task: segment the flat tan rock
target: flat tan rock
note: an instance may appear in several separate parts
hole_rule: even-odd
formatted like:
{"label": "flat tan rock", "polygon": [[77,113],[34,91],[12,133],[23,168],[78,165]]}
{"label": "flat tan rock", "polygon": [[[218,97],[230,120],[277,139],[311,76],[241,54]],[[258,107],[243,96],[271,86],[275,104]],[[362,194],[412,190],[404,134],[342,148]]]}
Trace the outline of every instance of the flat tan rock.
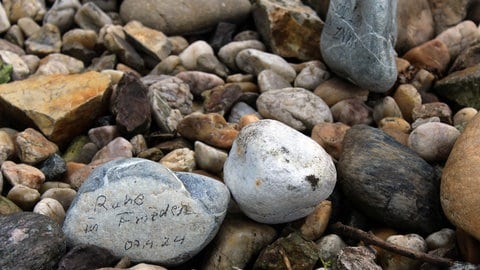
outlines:
{"label": "flat tan rock", "polygon": [[0,118],[9,119],[12,123],[21,127],[26,127],[34,125],[50,140],[60,145],[87,129],[93,121],[106,107],[103,103],[103,97],[110,85],[110,79],[108,75],[92,71],[87,73],[70,75],[51,75],[34,77],[24,80],[0,85]]}
{"label": "flat tan rock", "polygon": [[480,221],[478,217],[480,214],[480,196],[478,196],[480,189],[480,179],[478,176],[480,173],[480,157],[477,150],[480,146],[480,114],[477,114],[468,124],[464,131],[458,138],[451,152],[443,170],[441,182],[440,198],[443,210],[446,216],[454,225],[470,234],[478,240],[480,240]]}

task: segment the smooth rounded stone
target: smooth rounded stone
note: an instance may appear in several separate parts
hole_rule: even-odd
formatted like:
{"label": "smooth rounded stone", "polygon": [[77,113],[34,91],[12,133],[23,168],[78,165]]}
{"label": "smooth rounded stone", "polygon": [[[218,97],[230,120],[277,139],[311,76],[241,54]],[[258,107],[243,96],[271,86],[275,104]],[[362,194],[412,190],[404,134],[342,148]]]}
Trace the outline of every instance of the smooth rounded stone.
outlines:
{"label": "smooth rounded stone", "polygon": [[221,61],[225,64],[232,70],[238,70],[236,62],[236,57],[239,52],[245,49],[254,49],[262,51],[265,51],[266,49],[265,45],[261,41],[252,39],[253,40],[234,41],[227,44],[220,48],[218,52],[218,56]]}
{"label": "smooth rounded stone", "polygon": [[455,231],[449,228],[444,228],[427,236],[425,239],[426,245],[427,243],[428,250],[433,250],[441,248],[447,248],[453,246],[451,245],[455,245],[456,241]]}
{"label": "smooth rounded stone", "polygon": [[[378,259],[384,270],[385,269],[419,269],[422,262],[418,260],[412,259],[389,251],[385,251],[380,254]],[[393,235],[387,238],[385,242],[407,248],[419,252],[427,252],[427,245],[423,237],[417,234],[409,234],[405,235]]]}
{"label": "smooth rounded stone", "polygon": [[55,188],[71,188],[71,187],[68,183],[56,181],[47,181],[49,182],[44,182],[38,191],[42,194],[48,190],[48,189]]}
{"label": "smooth rounded stone", "polygon": [[39,57],[35,55],[29,54],[30,55],[26,55],[20,56],[21,58],[25,63],[28,67],[30,71],[30,73],[34,73],[37,69],[39,65],[40,61],[40,59]]}
{"label": "smooth rounded stone", "polygon": [[451,60],[451,56],[449,52],[448,48],[445,43],[444,43],[438,39],[433,39],[425,43],[419,45],[411,49],[404,54],[402,58],[408,61],[413,65],[418,68],[425,69],[432,72],[437,75],[443,75],[447,68]]}
{"label": "smooth rounded stone", "polygon": [[67,175],[64,180],[64,182],[71,186],[74,190],[78,190],[79,188],[88,177],[95,168],[104,163],[105,163],[105,160],[101,160],[99,161],[94,161],[91,163],[87,164],[72,162],[68,162],[67,165]]}
{"label": "smooth rounded stone", "polygon": [[325,68],[312,64],[307,64],[298,74],[294,82],[294,86],[307,89],[313,91],[322,83],[326,81],[331,78],[331,74]]}
{"label": "smooth rounded stone", "polygon": [[53,181],[58,180],[63,177],[66,172],[67,168],[66,167],[66,161],[59,155],[55,153],[49,157],[37,166],[42,172],[45,176],[45,181]]}
{"label": "smooth rounded stone", "polygon": [[51,188],[42,193],[41,198],[41,199],[48,198],[54,199],[58,201],[66,212],[69,208],[77,193],[75,190],[69,187],[67,188],[58,187],[56,188]]}
{"label": "smooth rounded stone", "polygon": [[229,0],[225,1],[213,0],[202,0],[187,2],[179,6],[177,1],[173,0],[161,1],[146,1],[148,0],[134,1],[129,0],[121,2],[120,9],[120,16],[122,20],[126,22],[134,20],[141,21],[144,25],[161,31],[167,35],[180,35],[191,34],[197,32],[203,32],[212,29],[217,23],[222,22],[239,23],[244,21],[250,13],[251,5],[250,1],[246,0]]}
{"label": "smooth rounded stone", "polygon": [[438,183],[438,171],[408,147],[399,143],[379,129],[363,125],[357,125],[350,128],[345,135],[342,153],[337,168],[340,178],[341,176],[340,186],[345,194],[350,199],[357,209],[373,220],[379,221],[393,228],[425,233],[430,233],[443,227],[444,223],[444,217],[438,199],[439,188]]}
{"label": "smooth rounded stone", "polygon": [[241,117],[239,123],[238,122],[239,130],[248,125],[252,123],[260,121],[261,118],[256,114],[249,114]]}
{"label": "smooth rounded stone", "polygon": [[305,217],[306,218],[302,221],[300,227],[299,225],[299,230],[301,234],[304,239],[314,241],[319,239],[324,233],[329,223],[330,217],[332,213],[332,205],[331,201],[325,200],[317,205],[312,213]]}
{"label": "smooth rounded stone", "polygon": [[228,121],[228,122],[233,123],[238,123],[243,116],[251,114],[256,114],[259,118],[260,116],[256,110],[246,103],[244,102],[237,102],[232,108],[229,114]]}
{"label": "smooth rounded stone", "polygon": [[149,74],[154,75],[162,75],[160,74],[169,75],[175,75],[183,71],[186,71],[186,69],[182,64],[179,56],[177,55],[170,55],[162,61],[157,64],[150,72]]}
{"label": "smooth rounded stone", "polygon": [[320,36],[319,34],[322,30],[324,23],[313,9],[306,5],[304,5],[302,1],[296,0],[279,1],[273,0],[261,0],[254,3],[252,10],[252,15],[257,30],[272,52],[277,55],[288,58],[294,58],[304,60],[320,59],[321,57],[319,46]]}
{"label": "smooth rounded stone", "polygon": [[200,97],[203,92],[225,83],[223,79],[222,79],[216,75],[204,72],[198,71],[185,71],[177,74],[174,76],[180,79],[188,85],[192,94],[196,96]]}
{"label": "smooth rounded stone", "polygon": [[48,24],[43,24],[41,28],[30,36],[29,38],[25,40],[25,44],[26,52],[30,54],[34,54],[41,57],[53,53],[59,53],[61,50],[61,46],[62,44],[60,31],[56,25],[46,23]]}
{"label": "smooth rounded stone", "polygon": [[4,4],[0,4],[0,33],[4,33],[5,32],[9,29],[11,25],[7,14],[6,13],[5,9],[3,5]]}
{"label": "smooth rounded stone", "polygon": [[45,176],[42,171],[30,165],[21,163],[17,164],[12,161],[4,161],[1,166],[1,171],[4,177],[12,186],[19,185],[24,185],[31,188],[35,189],[39,189],[45,180]]}
{"label": "smooth rounded stone", "polygon": [[400,109],[402,113],[403,118],[409,122],[413,122],[412,116],[412,112],[415,107],[422,104],[422,99],[420,94],[414,86],[410,84],[401,84],[394,93],[393,97],[395,101]]}
{"label": "smooth rounded stone", "polygon": [[75,23],[81,27],[81,28],[86,29],[94,30],[95,32],[99,32],[102,27],[109,24],[112,24],[112,19],[102,10],[93,2],[87,2],[80,7],[75,14],[74,19]]}
{"label": "smooth rounded stone", "polygon": [[13,0],[3,0],[3,5],[11,23],[13,24],[17,22],[21,18],[26,17],[30,17],[37,21],[41,21],[44,16],[46,12],[45,2],[41,0],[19,0],[21,1]]}
{"label": "smooth rounded stone", "polygon": [[444,43],[448,48],[451,58],[454,59],[462,52],[466,50],[471,46],[476,44],[480,38],[480,34],[478,31],[477,25],[473,22],[468,20],[466,20],[451,27],[439,34],[436,38]]}
{"label": "smooth rounded stone", "polygon": [[415,75],[413,79],[410,83],[420,92],[426,92],[430,90],[436,80],[436,79],[435,75],[428,71],[424,69],[420,69]]}
{"label": "smooth rounded stone", "polygon": [[359,124],[371,124],[373,120],[372,113],[372,109],[365,104],[362,100],[355,98],[341,100],[330,108],[331,113],[335,122],[341,122],[347,125],[351,126]]}
{"label": "smooth rounded stone", "polygon": [[5,215],[14,213],[18,212],[22,212],[22,209],[19,207],[13,202],[7,198],[3,196],[0,195],[0,215]]}
{"label": "smooth rounded stone", "polygon": [[61,203],[55,199],[51,198],[42,198],[35,206],[33,210],[34,213],[36,213],[44,215],[49,217],[56,222],[61,225],[64,223],[65,217],[65,211]]}
{"label": "smooth rounded stone", "polygon": [[381,130],[393,138],[400,143],[406,146],[408,146],[408,141],[409,133],[402,132],[402,131],[395,128],[382,128]]}
{"label": "smooth rounded stone", "polygon": [[402,118],[396,117],[385,117],[387,118],[383,118],[378,124],[379,129],[387,129],[391,128],[396,129],[404,133],[409,134],[411,129],[411,127],[409,123]]}
{"label": "smooth rounded stone", "polygon": [[155,60],[160,61],[166,58],[171,52],[172,46],[169,40],[166,35],[159,31],[150,28],[143,25],[137,21],[129,21],[123,28],[127,36],[130,37],[134,44],[138,46],[139,49],[155,59]]}
{"label": "smooth rounded stone", "polygon": [[4,39],[0,39],[0,48],[3,50],[7,50],[15,53],[21,56],[26,54],[22,47],[6,40]]}
{"label": "smooth rounded stone", "polygon": [[50,23],[55,25],[59,28],[61,32],[65,32],[71,28],[74,23],[74,16],[76,12],[81,6],[80,1],[78,0],[66,0],[68,1],[60,0],[56,0],[51,7],[46,13],[43,19],[43,23]]}
{"label": "smooth rounded stone", "polygon": [[195,152],[187,148],[179,148],[181,149],[176,149],[170,152],[163,157],[159,162],[161,164],[172,171],[176,171],[191,172],[196,169]]}
{"label": "smooth rounded stone", "polygon": [[285,80],[289,82],[293,82],[296,76],[296,72],[289,64],[286,60],[281,57],[277,55],[265,52],[255,49],[245,49],[239,52],[238,52],[235,58],[235,62],[239,69],[247,73],[252,74],[257,76],[262,71],[266,69],[270,69],[282,76]]}
{"label": "smooth rounded stone", "polygon": [[215,174],[221,173],[223,170],[223,166],[227,158],[228,154],[224,151],[213,147],[199,141],[194,142],[194,152],[195,162],[198,167],[199,168]]}
{"label": "smooth rounded stone", "polygon": [[60,226],[49,218],[35,213],[27,212],[21,212],[8,215],[0,215],[0,240],[3,244],[0,248],[0,253],[3,254],[0,259],[0,265],[6,269],[38,269],[42,270],[55,269],[59,261],[66,251],[66,240]]}
{"label": "smooth rounded stone", "polygon": [[30,37],[32,35],[36,32],[40,30],[41,27],[31,18],[29,17],[24,17],[20,19],[19,19],[17,23],[18,27],[19,26],[23,33],[26,38]]}
{"label": "smooth rounded stone", "polygon": [[148,87],[150,92],[154,91],[158,92],[161,97],[166,101],[170,108],[174,109],[178,109],[183,115],[187,115],[191,113],[193,109],[193,96],[190,90],[190,86],[182,80],[176,77],[172,77],[170,78],[164,79],[154,83]]}
{"label": "smooth rounded stone", "polygon": [[7,198],[10,200],[22,209],[22,210],[27,211],[31,211],[35,205],[40,199],[40,193],[35,189],[28,187],[24,185],[19,184],[14,186],[8,191]]}
{"label": "smooth rounded stone", "polygon": [[320,123],[314,126],[311,133],[311,138],[324,148],[326,152],[330,154],[334,159],[338,160],[341,154],[343,146],[343,139],[347,130],[351,127],[341,122],[331,123],[326,122],[324,123]]}
{"label": "smooth rounded stone", "polygon": [[320,259],[326,262],[330,261],[334,263],[339,253],[343,248],[347,247],[347,244],[343,241],[341,237],[336,234],[327,234],[319,239],[316,243],[318,250]]}
{"label": "smooth rounded stone", "polygon": [[18,157],[22,162],[29,164],[36,164],[46,159],[50,156],[58,151],[58,146],[52,142],[48,140],[39,132],[32,128],[28,128],[23,131],[18,133],[15,139],[15,145]]}
{"label": "smooth rounded stone", "polygon": [[30,70],[28,66],[23,60],[20,56],[12,52],[4,50],[0,50],[0,59],[4,64],[8,64],[12,65],[13,69],[11,76],[13,80],[20,80],[25,79],[29,74],[30,76]]}
{"label": "smooth rounded stone", "polygon": [[330,69],[341,77],[349,80],[364,89],[375,92],[386,93],[393,85],[397,78],[397,74],[394,45],[396,40],[396,23],[397,1],[352,1],[346,2],[338,0],[332,0],[329,5],[329,9],[320,40],[320,48],[324,61]]}
{"label": "smooth rounded stone", "polygon": [[168,38],[172,46],[172,49],[171,54],[175,55],[179,55],[183,50],[189,46],[189,43],[185,37],[176,35],[178,36],[168,36]]}
{"label": "smooth rounded stone", "polygon": [[76,28],[69,31],[62,35],[62,53],[69,55],[86,63],[90,63],[93,58],[97,55],[96,48],[96,42],[98,37],[96,31]]}
{"label": "smooth rounded stone", "polygon": [[300,234],[294,232],[285,237],[279,238],[274,242],[265,248],[260,254],[254,264],[252,269],[256,270],[265,269],[283,269],[285,266],[285,257],[290,263],[291,269],[313,269],[318,259],[318,252],[315,245],[312,241],[308,241],[302,238]]}
{"label": "smooth rounded stone", "polygon": [[164,265],[176,265],[185,262],[204,248],[215,236],[225,216],[229,198],[229,192],[225,185],[220,182],[198,174],[184,173],[173,174],[170,170],[155,162],[136,158],[131,158],[108,162],[94,171],[80,189],[68,212],[63,229],[70,245],[91,244],[109,249],[114,255],[120,257],[127,256],[133,261],[149,262]]}
{"label": "smooth rounded stone", "polygon": [[309,215],[321,201],[327,198],[332,192],[336,182],[336,171],[331,158],[322,147],[313,140],[292,128],[276,120],[261,120],[243,127],[234,142],[224,166],[224,180],[241,210],[249,217],[258,222],[272,224],[289,222]]}
{"label": "smooth rounded stone", "polygon": [[253,30],[243,30],[236,34],[233,38],[233,42],[239,41],[256,40],[261,40],[261,36],[260,35],[257,31]]}
{"label": "smooth rounded stone", "polygon": [[86,164],[90,163],[95,155],[99,150],[99,149],[94,143],[90,142],[89,142],[82,146],[75,158],[70,161],[72,161]]}
{"label": "smooth rounded stone", "polygon": [[381,270],[382,268],[376,262],[376,253],[370,248],[366,246],[362,246],[352,247],[348,246],[340,250],[337,257],[333,268],[339,270],[349,270],[362,269]]}
{"label": "smooth rounded stone", "polygon": [[475,157],[477,149],[479,146],[479,132],[480,116],[478,113],[468,124],[457,140],[448,158],[442,173],[440,196],[441,201],[444,212],[448,219],[458,228],[462,229],[480,241],[480,231],[478,225],[478,221],[474,217],[480,212],[479,203],[479,199],[476,195],[478,191],[477,179],[479,174],[478,169],[478,162]]}
{"label": "smooth rounded stone", "polygon": [[232,74],[227,77],[226,80],[227,83],[247,82],[254,82],[255,78],[252,74],[248,74],[236,73],[237,74]]}
{"label": "smooth rounded stone", "polygon": [[233,142],[239,132],[232,126],[227,123],[223,116],[217,113],[202,114],[200,113],[194,113],[185,117],[178,125],[178,133],[183,137],[192,141],[201,141],[210,145],[224,149],[231,147]]}
{"label": "smooth rounded stone", "polygon": [[105,159],[124,158],[128,158],[133,156],[132,151],[133,147],[131,143],[129,141],[122,137],[117,137],[102,148],[93,156],[92,161],[100,160]]}
{"label": "smooth rounded stone", "polygon": [[464,108],[463,108],[457,112],[455,114],[453,117],[453,125],[457,127],[458,126],[460,126],[465,127],[468,122],[478,113],[478,110],[474,108],[470,107],[466,107]]}
{"label": "smooth rounded stone", "polygon": [[88,137],[92,143],[93,142],[99,148],[101,148],[105,146],[110,142],[116,138],[121,136],[121,135],[116,125],[106,125],[108,126],[103,126],[92,128],[88,131]]}
{"label": "smooth rounded stone", "polygon": [[114,265],[117,259],[108,249],[92,245],[79,245],[74,247],[66,254],[62,258],[58,265],[58,270],[79,269],[98,269],[102,267],[108,267]]}
{"label": "smooth rounded stone", "polygon": [[460,133],[455,127],[447,124],[435,122],[429,122],[431,123],[426,123],[419,126],[412,131],[409,136],[408,143],[409,147],[413,149],[418,155],[427,161],[432,162],[441,161],[445,161],[448,157],[452,148]]}
{"label": "smooth rounded stone", "polygon": [[4,35],[4,41],[7,41],[12,43],[21,47],[25,46],[24,45],[25,38],[22,31],[18,25],[12,25]]}
{"label": "smooth rounded stone", "polygon": [[263,224],[257,223],[247,219],[234,217],[230,217],[225,219],[216,237],[212,242],[212,249],[206,256],[207,259],[202,268],[206,270],[215,269],[231,269],[235,268],[244,269],[249,261],[265,247],[274,240],[277,234],[273,227]]}
{"label": "smooth rounded stone", "polygon": [[369,91],[362,89],[357,86],[352,84],[349,82],[337,77],[332,77],[332,78],[322,83],[317,87],[315,88],[314,93],[318,96],[322,98],[329,107],[330,107],[342,100],[350,98],[357,98],[361,100],[366,101],[368,96]]}
{"label": "smooth rounded stone", "polygon": [[437,117],[444,123],[451,125],[452,123],[452,111],[447,103],[440,102],[432,102],[426,103],[420,105],[413,108],[412,113],[412,120],[414,121],[420,118],[426,118]]}
{"label": "smooth rounded stone", "polygon": [[397,8],[397,40],[395,46],[396,51],[400,54],[402,54],[406,51],[423,43],[433,38],[435,33],[434,29],[435,25],[432,15],[429,3],[429,0],[399,0]]}
{"label": "smooth rounded stone", "polygon": [[43,58],[39,61],[39,65],[34,75],[44,75],[65,74],[69,74],[80,73],[84,71],[84,63],[76,58],[66,55],[58,53],[52,53],[47,56]]}
{"label": "smooth rounded stone", "polygon": [[212,73],[218,75],[219,77],[226,78],[230,73],[228,67],[221,62],[220,61],[215,55],[211,54],[203,54],[197,58],[197,65],[196,70]]}
{"label": "smooth rounded stone", "polygon": [[373,111],[373,118],[374,122],[378,124],[381,120],[387,117],[395,117],[402,118],[402,113],[396,102],[394,98],[390,96],[386,96],[374,106]]}
{"label": "smooth rounded stone", "polygon": [[214,52],[212,47],[206,42],[202,40],[198,40],[200,41],[196,41],[191,44],[180,53],[179,56],[184,67],[190,70],[194,70],[198,68],[197,63],[199,57],[203,55],[214,55]]}
{"label": "smooth rounded stone", "polygon": [[[6,132],[2,130],[0,130],[0,165],[5,161],[7,160],[15,154],[15,147],[13,138]],[[1,192],[1,187],[0,189],[0,194]]]}
{"label": "smooth rounded stone", "polygon": [[272,90],[277,90],[287,88],[291,88],[292,86],[286,79],[271,69],[265,69],[258,74],[257,79],[258,86],[260,90],[261,93]]}
{"label": "smooth rounded stone", "polygon": [[311,130],[315,124],[326,122],[333,122],[332,114],[328,106],[321,98],[309,91],[301,88],[284,88],[284,89],[273,91],[268,91],[261,94],[256,101],[258,111],[262,117],[274,119],[282,122],[295,129],[300,131]]}

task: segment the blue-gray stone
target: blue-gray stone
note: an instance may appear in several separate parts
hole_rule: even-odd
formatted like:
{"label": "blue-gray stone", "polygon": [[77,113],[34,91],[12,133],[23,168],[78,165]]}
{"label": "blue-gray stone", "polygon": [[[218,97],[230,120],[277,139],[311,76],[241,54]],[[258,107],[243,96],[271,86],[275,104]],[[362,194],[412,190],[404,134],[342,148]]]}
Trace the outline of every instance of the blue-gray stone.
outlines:
{"label": "blue-gray stone", "polygon": [[69,210],[63,227],[69,245],[87,244],[94,245],[108,249],[117,257],[127,256],[134,262],[147,262],[165,265],[175,265],[183,263],[201,251],[215,236],[225,216],[230,197],[227,187],[219,181],[193,173],[181,173],[175,174],[159,163],[139,158],[128,158],[109,162],[97,168],[79,189],[78,194]]}
{"label": "blue-gray stone", "polygon": [[320,47],[324,62],[338,75],[349,80],[360,87],[370,91],[383,93],[389,90],[395,82],[397,77],[397,72],[394,47],[396,39],[396,18],[397,0],[379,0],[375,1],[359,0],[331,0],[326,21],[321,36]]}

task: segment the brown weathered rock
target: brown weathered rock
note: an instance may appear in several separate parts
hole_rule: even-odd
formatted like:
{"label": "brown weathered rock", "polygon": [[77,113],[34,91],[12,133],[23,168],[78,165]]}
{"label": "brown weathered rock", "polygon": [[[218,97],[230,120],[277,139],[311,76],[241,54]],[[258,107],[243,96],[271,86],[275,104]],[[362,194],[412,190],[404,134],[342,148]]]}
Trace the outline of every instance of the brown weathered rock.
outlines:
{"label": "brown weathered rock", "polygon": [[434,39],[429,41],[411,49],[405,53],[402,57],[418,68],[422,68],[434,73],[438,75],[442,75],[445,71],[449,63],[451,58],[448,47],[445,43],[438,39]]}
{"label": "brown weathered rock", "polygon": [[350,127],[342,122],[332,123],[325,122],[317,124],[313,128],[311,134],[312,139],[319,143],[334,159],[339,159],[341,154],[342,150],[343,139],[346,132]]}
{"label": "brown weathered rock", "polygon": [[452,73],[475,65],[479,63],[480,63],[480,44],[479,44],[472,46],[460,53],[458,57],[455,60],[450,68],[449,73]]}
{"label": "brown weathered rock", "polygon": [[123,28],[127,35],[127,37],[131,39],[135,45],[137,45],[140,49],[156,59],[158,61],[165,59],[171,52],[172,46],[167,36],[161,32],[142,25],[139,21],[132,21],[128,23]]}
{"label": "brown weathered rock", "polygon": [[28,79],[0,85],[0,114],[2,118],[10,118],[15,125],[22,126],[36,125],[43,134],[50,140],[58,144],[66,143],[70,139],[86,130],[105,108],[103,98],[110,86],[109,76],[95,72],[88,72],[83,74],[67,75],[56,75],[32,77]]}
{"label": "brown weathered rock", "polygon": [[432,117],[439,117],[442,122],[451,125],[452,123],[452,111],[448,105],[448,104],[441,102],[433,102],[429,103],[425,103],[420,105],[415,106],[412,111],[412,120],[414,121],[420,118],[424,119]]}
{"label": "brown weathered rock", "polygon": [[412,120],[412,111],[415,106],[421,105],[422,101],[421,96],[418,91],[413,85],[409,84],[401,84],[397,89],[393,97],[395,100],[402,113],[403,118],[409,122],[413,121]]}
{"label": "brown weathered rock", "polygon": [[476,217],[480,216],[480,198],[478,194],[480,191],[480,179],[478,176],[480,173],[480,161],[477,153],[480,146],[480,116],[478,113],[468,124],[463,132],[458,138],[450,154],[443,170],[441,182],[440,197],[443,210],[446,216],[454,225],[472,235],[478,240],[480,240],[480,228],[479,221]]}
{"label": "brown weathered rock", "polygon": [[114,113],[116,116],[116,122],[120,132],[128,136],[134,135],[145,132],[149,129],[151,122],[151,108],[149,104],[148,89],[135,75],[127,73],[126,72],[118,84],[116,91],[113,98],[112,105]]}
{"label": "brown weathered rock", "polygon": [[457,24],[463,20],[466,16],[468,3],[471,0],[429,0],[430,5],[433,17],[435,24],[435,32],[438,34],[448,28]]}
{"label": "brown weathered rock", "polygon": [[17,164],[11,161],[5,161],[1,167],[1,171],[6,180],[13,186],[18,185],[23,185],[33,189],[37,189],[38,190],[45,180],[44,174],[38,169],[32,166],[25,164]]}
{"label": "brown weathered rock", "polygon": [[17,151],[17,155],[22,162],[29,164],[36,164],[46,159],[50,156],[58,151],[58,146],[53,143],[49,141],[39,132],[31,128],[26,128],[23,132],[19,132],[15,139],[15,144]]}
{"label": "brown weathered rock", "polygon": [[323,28],[324,23],[318,16],[313,9],[305,5],[299,0],[289,0],[285,1],[271,0],[259,0],[253,7],[253,16],[258,30],[267,44],[275,54],[285,57],[297,58],[301,60],[309,60],[321,58],[319,45],[320,39],[320,34]]}
{"label": "brown weathered rock", "polygon": [[397,20],[398,28],[397,41],[395,47],[398,53],[402,53],[431,39],[434,35],[434,23],[428,0],[399,0],[397,8]]}
{"label": "brown weathered rock", "polygon": [[178,132],[184,137],[192,141],[199,140],[205,143],[221,148],[230,148],[234,140],[238,133],[238,131],[227,123],[225,119],[220,114],[214,113],[205,114],[197,113],[193,113],[183,119],[178,126]]}
{"label": "brown weathered rock", "polygon": [[304,239],[314,241],[318,239],[322,236],[326,229],[328,225],[332,211],[332,203],[328,200],[323,200],[320,204],[316,206],[314,211],[309,215],[305,219],[303,223],[300,227],[300,231]]}
{"label": "brown weathered rock", "polygon": [[449,51],[451,58],[454,59],[463,51],[472,45],[478,42],[480,38],[480,33],[477,28],[476,24],[471,21],[464,21],[455,26],[451,27],[444,31],[435,38],[441,41],[446,45]]}
{"label": "brown weathered rock", "polygon": [[368,90],[364,90],[353,84],[345,80],[343,80],[337,77],[334,77],[320,84],[314,91],[314,93],[323,99],[327,105],[331,107],[338,102],[345,99],[350,98],[357,98],[363,101],[367,101]]}

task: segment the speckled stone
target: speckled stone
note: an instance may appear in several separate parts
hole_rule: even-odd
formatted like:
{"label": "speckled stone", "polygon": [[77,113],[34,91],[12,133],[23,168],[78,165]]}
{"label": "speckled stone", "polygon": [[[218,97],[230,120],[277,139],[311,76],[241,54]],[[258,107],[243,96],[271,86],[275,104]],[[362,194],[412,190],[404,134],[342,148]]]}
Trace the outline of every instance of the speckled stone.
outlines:
{"label": "speckled stone", "polygon": [[180,264],[191,258],[200,251],[212,240],[225,216],[229,198],[228,189],[220,182],[201,175],[186,173],[173,173],[158,163],[138,158],[131,158],[113,161],[98,167],[81,187],[67,214],[63,228],[69,244],[92,244],[109,249],[117,257],[127,256],[133,261],[154,263],[164,265],[173,265]]}
{"label": "speckled stone", "polygon": [[278,121],[272,120],[261,120],[243,127],[233,144],[224,166],[224,180],[236,202],[245,214],[258,222],[271,224],[288,222],[306,216],[312,212],[319,202],[327,198],[332,191],[336,181],[336,171],[331,158],[316,142],[297,131]]}

